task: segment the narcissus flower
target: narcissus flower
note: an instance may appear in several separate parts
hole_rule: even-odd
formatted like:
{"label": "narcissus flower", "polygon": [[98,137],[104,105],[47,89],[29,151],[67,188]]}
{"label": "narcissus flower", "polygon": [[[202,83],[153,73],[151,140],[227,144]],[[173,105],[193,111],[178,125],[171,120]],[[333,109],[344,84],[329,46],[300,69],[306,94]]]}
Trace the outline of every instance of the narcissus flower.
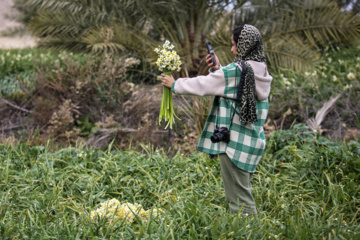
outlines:
{"label": "narcissus flower", "polygon": [[172,70],[174,66],[176,66],[179,72],[181,70],[180,65],[182,64],[178,55],[175,50],[173,50],[175,46],[171,44],[171,46],[169,40],[166,40],[162,47],[155,48],[154,50],[159,56],[156,63],[160,63],[160,66],[156,65],[158,66],[160,71],[164,71],[164,69],[167,69]]}
{"label": "narcissus flower", "polygon": [[347,74],[347,78],[350,80],[354,80],[355,78],[355,74],[351,72]]}
{"label": "narcissus flower", "polygon": [[152,216],[156,217],[160,216],[163,211],[161,208],[153,208],[155,209],[145,211],[139,203],[132,204],[127,202],[122,204],[116,199],[112,199],[102,203],[101,202],[101,207],[91,212],[91,219],[95,221],[99,219],[106,219],[114,221],[118,220],[123,221],[124,219],[126,223],[131,223],[135,221],[137,216],[139,218],[144,222],[147,222],[150,215],[152,212]]}

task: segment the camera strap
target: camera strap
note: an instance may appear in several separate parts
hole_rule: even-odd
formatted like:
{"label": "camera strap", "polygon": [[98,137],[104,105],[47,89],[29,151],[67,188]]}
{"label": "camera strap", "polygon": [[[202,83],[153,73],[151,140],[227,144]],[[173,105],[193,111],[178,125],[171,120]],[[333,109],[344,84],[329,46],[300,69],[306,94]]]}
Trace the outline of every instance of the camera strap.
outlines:
{"label": "camera strap", "polygon": [[[243,92],[243,88],[245,80],[245,77],[247,72],[247,68],[244,62],[241,62],[242,71],[239,84],[236,93],[236,86],[234,89],[234,97],[236,94],[236,99],[240,100]],[[220,97],[216,96],[217,100],[217,111],[215,123],[215,127],[218,128],[219,108],[220,110]],[[236,104],[236,100],[234,108],[230,102],[231,107],[230,114],[232,113],[231,120],[229,128],[230,131],[232,125],[234,116],[235,116],[237,103]],[[237,69],[235,72],[235,87],[237,84]],[[239,66],[236,63],[237,67]]]}

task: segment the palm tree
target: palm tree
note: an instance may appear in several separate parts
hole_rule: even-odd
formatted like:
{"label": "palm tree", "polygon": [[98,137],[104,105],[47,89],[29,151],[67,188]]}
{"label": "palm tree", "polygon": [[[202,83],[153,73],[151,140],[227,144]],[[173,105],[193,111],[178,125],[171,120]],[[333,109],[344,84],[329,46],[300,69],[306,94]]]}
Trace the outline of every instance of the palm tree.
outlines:
{"label": "palm tree", "polygon": [[[330,0],[320,0],[316,1],[306,0],[295,1],[277,0],[255,0],[248,4],[234,10],[232,16],[231,27],[247,23],[255,25],[262,31],[267,59],[269,64],[272,69],[279,68],[291,68],[297,70],[313,66],[319,58],[320,53],[319,51],[327,46],[341,44],[345,45],[353,43],[360,35],[360,25],[359,16],[354,13],[343,11],[336,1]],[[224,49],[228,48],[226,34],[227,28],[222,28],[226,30],[220,34],[214,35],[214,41],[219,49]],[[227,61],[231,61],[232,56],[229,52],[227,55]]]}
{"label": "palm tree", "polygon": [[115,51],[130,51],[151,61],[155,58],[153,50],[161,41],[168,39],[173,42],[184,62],[184,74],[192,76],[203,72],[206,67],[203,61],[206,54],[204,43],[206,38],[211,40],[218,55],[224,64],[232,61],[230,50],[230,30],[236,25],[247,23],[257,26],[261,31],[263,35],[268,63],[272,68],[285,67],[300,69],[314,65],[318,56],[318,49],[330,44],[348,43],[360,37],[360,24],[359,17],[354,13],[342,11],[336,0],[320,0],[316,1],[304,0],[261,0],[245,1],[225,0],[221,1],[213,0],[174,0],[166,2],[159,0],[124,0],[112,1],[90,0],[16,0],[21,1],[32,9],[37,9],[29,24],[33,33],[41,39],[41,46],[70,49],[80,51],[101,51],[105,49],[111,49]]}

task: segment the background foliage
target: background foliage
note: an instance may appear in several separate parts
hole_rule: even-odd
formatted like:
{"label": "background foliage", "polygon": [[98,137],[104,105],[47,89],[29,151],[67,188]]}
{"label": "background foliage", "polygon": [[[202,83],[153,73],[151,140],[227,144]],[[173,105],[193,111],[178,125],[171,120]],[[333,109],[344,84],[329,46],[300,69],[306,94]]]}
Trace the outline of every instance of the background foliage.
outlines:
{"label": "background foliage", "polygon": [[[98,51],[110,47],[115,51],[122,51],[126,50],[150,58],[155,58],[152,49],[159,45],[159,40],[168,39],[174,43],[179,54],[184,57],[183,75],[193,76],[204,72],[205,40],[210,38],[224,66],[231,61],[233,57],[230,52],[230,42],[231,30],[235,25],[252,24],[258,27],[263,35],[268,62],[273,70],[279,67],[286,67],[300,69],[313,65],[320,55],[315,51],[328,45],[347,44],[360,37],[360,31],[359,18],[357,12],[345,11],[340,10],[350,6],[356,11],[357,2],[352,4],[333,0],[309,1],[266,0],[246,1],[225,0],[221,1],[199,0],[195,1],[183,0],[164,2],[160,0],[144,1],[125,0],[117,1],[83,0],[70,1],[40,0],[17,0],[19,10],[26,13],[26,18],[22,20],[28,24],[30,31],[41,39],[41,46],[82,51]],[[113,36],[108,42],[104,43],[104,34],[109,28],[113,32]],[[25,11],[23,5],[28,6]]]}
{"label": "background foliage", "polygon": [[358,134],[356,120],[353,114],[360,114],[359,110],[358,99],[360,89],[359,80],[359,76],[360,68],[359,59],[360,47],[347,49],[345,48],[338,49],[334,48],[328,48],[324,50],[318,66],[311,71],[305,71],[301,73],[297,73],[290,69],[282,69],[271,74],[274,76],[274,82],[272,83],[270,111],[271,119],[276,120],[274,124],[278,127],[287,129],[295,122],[304,122],[308,119],[315,116],[324,103],[333,97],[339,94],[341,95],[322,123],[324,134],[334,139],[342,141],[346,134],[344,136],[345,131],[353,132],[356,138]]}
{"label": "background foliage", "polygon": [[[12,117],[13,124],[24,129],[23,125],[27,125],[27,131],[15,137],[32,143],[28,136],[34,133],[32,129],[39,128],[39,133],[45,137],[40,141],[34,141],[33,144],[46,143],[48,136],[54,141],[59,142],[86,141],[93,137],[92,142],[103,139],[99,146],[105,146],[114,137],[125,146],[134,140],[149,141],[158,146],[163,145],[171,138],[174,147],[179,143],[189,142],[185,149],[191,149],[197,141],[197,137],[201,132],[212,101],[212,97],[187,97],[174,95],[176,111],[181,120],[177,122],[173,133],[162,132],[164,126],[157,126],[161,85],[145,85],[142,70],[143,64],[131,57],[117,57],[108,52],[108,55],[73,54],[67,52],[47,51],[36,49],[29,50],[0,50],[2,77],[0,87],[1,97],[30,111],[30,115],[24,113],[17,118],[13,116],[19,112],[10,106],[2,110],[3,128],[8,128],[7,117]],[[340,141],[357,139],[359,132],[354,114],[360,115],[359,109],[360,83],[359,47],[347,48],[325,48],[318,66],[312,70],[296,72],[287,68],[271,72],[274,78],[270,98],[270,109],[268,122],[265,126],[266,131],[289,128],[294,122],[304,122],[313,117],[326,101],[340,93],[342,95],[321,124],[321,132],[332,139]],[[53,119],[61,113],[71,117],[66,120],[62,119],[61,127],[50,136],[48,131],[58,123]],[[151,137],[142,138],[144,131],[155,131]],[[70,100],[73,107],[62,108],[63,104]],[[116,132],[123,129],[133,129],[134,133]],[[69,135],[58,136],[67,131],[72,133]],[[154,75],[149,81],[157,82]],[[109,129],[102,133],[100,129]],[[138,128],[139,132],[134,135]]]}
{"label": "background foliage", "polygon": [[[42,49],[24,49],[0,50],[0,92],[1,90],[0,96],[12,98],[16,98],[18,93],[20,95],[26,93],[21,89],[21,85],[30,91],[33,91],[35,87],[35,80],[34,76],[39,68],[46,68],[58,66],[59,69],[63,70],[66,64],[65,60],[69,60],[69,59],[82,65],[86,64],[87,60],[94,57],[89,55],[81,54],[75,54],[63,51],[59,52],[53,51],[53,52]],[[56,71],[54,68],[49,71]]]}

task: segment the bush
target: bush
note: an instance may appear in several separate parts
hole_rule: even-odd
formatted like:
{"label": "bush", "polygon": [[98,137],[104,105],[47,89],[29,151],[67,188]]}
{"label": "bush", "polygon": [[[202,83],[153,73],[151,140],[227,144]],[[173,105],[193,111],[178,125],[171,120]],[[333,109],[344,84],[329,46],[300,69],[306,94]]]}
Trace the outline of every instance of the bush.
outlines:
{"label": "bush", "polygon": [[342,141],[344,138],[355,139],[359,136],[351,136],[351,133],[355,131],[357,127],[356,118],[352,117],[354,113],[360,116],[360,106],[359,102],[360,90],[360,66],[359,62],[360,46],[356,48],[327,49],[323,54],[321,64],[311,72],[296,73],[290,70],[282,69],[272,74],[274,78],[270,98],[270,104],[269,117],[277,129],[288,129],[294,122],[299,123],[303,123],[310,118],[315,116],[317,112],[323,105],[328,100],[338,94],[341,94],[334,107],[325,118],[321,125],[325,135],[330,137],[334,140]]}
{"label": "bush", "polygon": [[0,49],[0,96],[13,99],[22,99],[26,96],[24,88],[30,92],[35,91],[35,74],[39,68],[47,68],[51,71],[55,71],[56,67],[63,69],[66,65],[67,60],[69,59],[82,65],[86,64],[86,63],[91,56],[83,54],[73,54],[65,51],[59,52],[33,48],[31,49],[20,49],[6,50]]}
{"label": "bush", "polygon": [[[30,57],[25,58],[24,62],[18,61],[10,70],[14,73],[31,73],[33,78],[30,89],[26,84],[17,85],[22,81],[18,78],[13,92],[7,91],[8,98],[19,105],[26,104],[27,112],[31,112],[31,119],[27,120],[29,128],[40,128],[38,139],[22,135],[17,137],[28,142],[30,138],[37,143],[41,142],[45,144],[48,139],[55,140],[57,144],[73,144],[78,141],[93,144],[98,147],[106,147],[113,138],[117,139],[118,146],[125,147],[133,141],[146,142],[150,140],[153,145],[163,145],[169,138],[168,131],[159,131],[158,121],[159,107],[161,100],[160,86],[156,87],[141,85],[136,85],[128,81],[137,74],[128,74],[128,70],[134,70],[140,63],[139,59],[122,57],[105,52],[102,58],[85,55],[83,59],[74,58],[74,54],[60,55],[60,60],[56,59],[53,66],[51,62],[53,56],[51,51],[48,55],[39,55],[47,60],[34,69],[36,65],[26,64]],[[5,109],[6,114],[1,115],[5,124],[7,118],[11,118],[13,113]],[[104,129],[106,121],[111,118],[113,123],[109,129]],[[24,122],[25,113],[17,119],[12,121]],[[23,94],[23,98],[14,98],[19,93]],[[7,84],[7,89],[15,85]],[[10,51],[5,54],[11,56]]]}

